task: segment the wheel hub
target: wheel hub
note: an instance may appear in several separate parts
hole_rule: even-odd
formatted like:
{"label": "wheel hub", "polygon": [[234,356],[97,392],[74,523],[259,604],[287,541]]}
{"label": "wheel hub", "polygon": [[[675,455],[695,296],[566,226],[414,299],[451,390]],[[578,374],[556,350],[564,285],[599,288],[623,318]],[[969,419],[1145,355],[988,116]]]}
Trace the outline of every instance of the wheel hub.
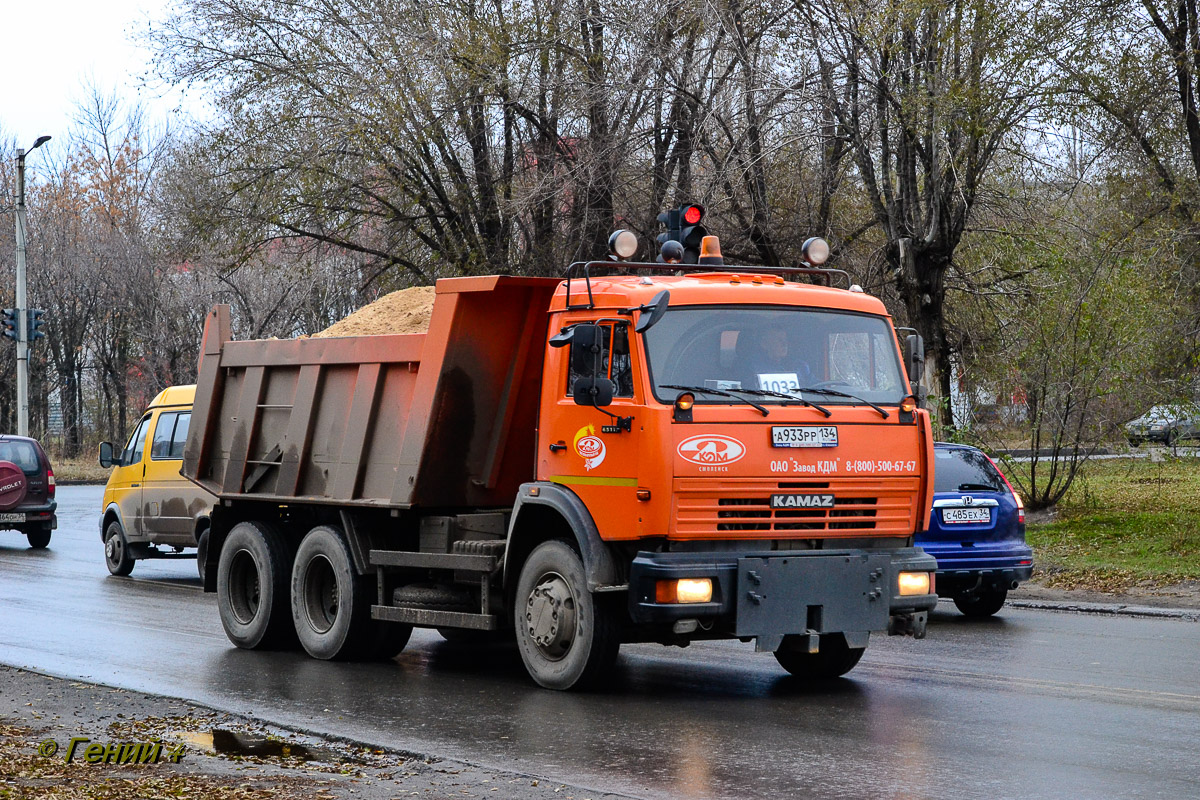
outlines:
{"label": "wheel hub", "polygon": [[304,572],[303,584],[304,590],[304,605],[309,623],[315,631],[323,634],[329,631],[336,622],[339,609],[337,580],[331,562],[321,554],[311,559]]}
{"label": "wheel hub", "polygon": [[532,590],[527,600],[525,621],[529,637],[548,658],[557,659],[566,654],[575,638],[577,624],[574,598],[566,581],[560,575],[552,574],[544,577]]}
{"label": "wheel hub", "polygon": [[229,594],[230,608],[238,622],[244,625],[251,623],[258,611],[261,598],[257,567],[252,555],[247,550],[238,550],[230,561],[229,570]]}

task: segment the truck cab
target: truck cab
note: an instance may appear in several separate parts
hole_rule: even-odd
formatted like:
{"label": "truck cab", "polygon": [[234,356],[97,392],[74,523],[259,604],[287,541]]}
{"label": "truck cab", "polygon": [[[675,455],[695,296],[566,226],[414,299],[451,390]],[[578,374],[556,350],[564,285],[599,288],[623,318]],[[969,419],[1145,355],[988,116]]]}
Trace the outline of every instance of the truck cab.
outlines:
{"label": "truck cab", "polygon": [[[783,654],[802,648],[805,657],[780,657],[801,674],[845,671],[861,656],[871,629],[923,633],[925,614],[935,599],[930,583],[901,587],[901,573],[924,576],[932,561],[912,544],[931,501],[932,436],[927,414],[916,409],[891,321],[881,302],[862,293],[786,281],[777,275],[716,272],[677,276],[591,278],[586,295],[570,297],[565,283],[551,304],[550,335],[566,342],[546,355],[540,416],[537,477],[543,495],[562,494],[564,506],[578,500],[594,521],[599,537],[629,566],[614,581],[628,586],[629,634],[665,642],[720,636],[755,637],[758,649]],[[656,322],[637,331],[632,317],[657,309]],[[582,396],[598,380],[604,383],[602,405]],[[580,360],[575,330],[586,330],[588,356]],[[873,598],[865,604],[846,603],[845,592]]]}

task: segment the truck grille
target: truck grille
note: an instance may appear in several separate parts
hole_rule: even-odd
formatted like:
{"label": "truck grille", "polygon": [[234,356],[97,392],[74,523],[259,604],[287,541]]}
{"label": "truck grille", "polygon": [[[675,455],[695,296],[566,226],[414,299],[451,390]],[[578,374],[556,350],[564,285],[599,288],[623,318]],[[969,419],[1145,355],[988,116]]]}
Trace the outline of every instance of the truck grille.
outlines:
{"label": "truck grille", "polygon": [[[914,530],[912,508],[920,482],[916,478],[883,479],[832,478],[826,481],[788,481],[680,479],[676,481],[676,535],[686,538],[723,538],[744,533],[759,537],[766,533],[791,534],[803,537],[880,535],[885,536],[908,536]],[[834,508],[805,508],[771,509],[770,500],[772,494],[801,494],[826,493],[834,495]]]}

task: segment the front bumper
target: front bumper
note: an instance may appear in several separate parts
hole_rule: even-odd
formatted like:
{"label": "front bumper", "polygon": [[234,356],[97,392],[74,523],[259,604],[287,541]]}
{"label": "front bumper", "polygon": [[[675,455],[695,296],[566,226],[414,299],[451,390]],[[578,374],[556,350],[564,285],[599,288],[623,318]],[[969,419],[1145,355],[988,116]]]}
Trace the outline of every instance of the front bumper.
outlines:
{"label": "front bumper", "polygon": [[[634,623],[645,625],[676,624],[697,619],[707,629],[719,629],[731,636],[756,639],[758,650],[776,650],[785,635],[885,631],[923,636],[926,615],[937,603],[937,594],[899,596],[898,574],[903,571],[936,571],[936,561],[916,547],[893,550],[816,550],[812,551],[641,553],[631,562],[629,611]],[[714,592],[711,602],[684,604],[656,602],[656,582],[685,578],[711,578]]]}

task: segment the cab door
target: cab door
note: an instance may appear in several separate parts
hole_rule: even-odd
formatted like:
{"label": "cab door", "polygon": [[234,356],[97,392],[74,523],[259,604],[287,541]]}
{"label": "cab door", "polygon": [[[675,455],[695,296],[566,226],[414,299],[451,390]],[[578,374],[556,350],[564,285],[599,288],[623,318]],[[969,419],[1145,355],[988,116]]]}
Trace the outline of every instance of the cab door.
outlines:
{"label": "cab door", "polygon": [[538,477],[564,486],[580,497],[588,508],[603,539],[635,538],[638,534],[638,463],[641,432],[640,409],[642,405],[639,356],[630,345],[634,333],[626,321],[601,321],[602,337],[599,377],[605,377],[615,385],[611,405],[600,408],[575,403],[574,385],[578,375],[571,368],[571,351],[575,344],[551,350],[548,359],[546,380],[557,386],[553,392],[544,391],[539,436]]}
{"label": "cab door", "polygon": [[152,414],[146,414],[133,432],[121,456],[120,465],[115,467],[108,484],[108,493],[110,500],[118,506],[125,533],[128,539],[143,540],[141,516],[142,489],[145,477],[144,450]]}
{"label": "cab door", "polygon": [[162,410],[153,421],[149,451],[144,461],[145,465],[141,504],[142,510],[141,518],[145,534],[152,542],[185,546],[195,545],[191,511],[189,507],[189,499],[200,490],[180,475],[183,445],[190,420],[190,410]]}

